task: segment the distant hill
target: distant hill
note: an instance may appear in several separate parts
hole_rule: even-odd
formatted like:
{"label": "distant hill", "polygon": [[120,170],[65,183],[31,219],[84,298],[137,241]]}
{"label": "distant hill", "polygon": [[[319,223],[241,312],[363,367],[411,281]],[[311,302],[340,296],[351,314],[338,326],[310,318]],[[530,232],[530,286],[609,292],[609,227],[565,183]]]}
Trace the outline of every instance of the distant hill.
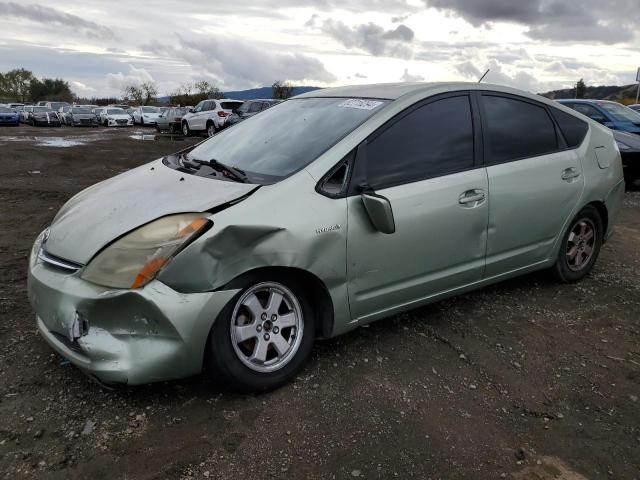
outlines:
{"label": "distant hill", "polygon": [[[612,100],[627,104],[636,102],[635,101],[637,85],[633,83],[632,85],[620,86],[587,86],[585,96],[584,98],[591,99]],[[551,99],[566,99],[575,97],[575,89],[562,89],[541,93],[541,95]]]}
{"label": "distant hill", "polygon": [[[265,98],[272,98],[272,86],[267,87],[263,87],[245,90],[224,92],[224,97],[245,100]],[[293,96],[319,89],[319,87],[309,86],[298,86],[293,88]]]}

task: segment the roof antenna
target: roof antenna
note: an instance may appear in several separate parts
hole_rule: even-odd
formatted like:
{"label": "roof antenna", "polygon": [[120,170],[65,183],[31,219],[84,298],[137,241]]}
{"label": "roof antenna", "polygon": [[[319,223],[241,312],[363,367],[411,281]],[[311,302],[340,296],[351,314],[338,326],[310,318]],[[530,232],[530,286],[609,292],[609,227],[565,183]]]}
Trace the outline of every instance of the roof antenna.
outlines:
{"label": "roof antenna", "polygon": [[490,69],[487,69],[485,73],[481,76],[477,83],[481,83],[482,81],[488,73],[489,73]]}

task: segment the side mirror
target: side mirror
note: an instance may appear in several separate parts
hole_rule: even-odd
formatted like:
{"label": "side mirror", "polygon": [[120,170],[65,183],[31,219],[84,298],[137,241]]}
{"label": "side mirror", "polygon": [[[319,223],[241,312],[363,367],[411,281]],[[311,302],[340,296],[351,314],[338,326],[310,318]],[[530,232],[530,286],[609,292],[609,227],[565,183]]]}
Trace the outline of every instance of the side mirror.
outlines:
{"label": "side mirror", "polygon": [[194,113],[195,109],[194,111],[194,108],[189,108],[188,111],[190,113]]}
{"label": "side mirror", "polygon": [[376,194],[371,190],[365,190],[361,195],[365,209],[375,229],[381,232],[381,233],[390,234],[395,232],[395,223],[391,204],[387,198]]}

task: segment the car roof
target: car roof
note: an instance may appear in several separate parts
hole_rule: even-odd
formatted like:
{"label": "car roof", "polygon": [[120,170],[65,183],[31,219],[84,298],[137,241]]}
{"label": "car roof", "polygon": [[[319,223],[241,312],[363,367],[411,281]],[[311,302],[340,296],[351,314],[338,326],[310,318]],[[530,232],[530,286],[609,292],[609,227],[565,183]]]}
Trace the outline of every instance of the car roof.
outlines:
{"label": "car roof", "polygon": [[613,101],[609,100],[593,99],[557,99],[556,101],[560,103],[564,103],[568,102],[573,103],[598,104],[607,103],[623,105],[618,102]]}
{"label": "car roof", "polygon": [[386,83],[359,85],[346,86],[314,90],[298,95],[292,98],[336,97],[357,98],[374,98],[390,100],[396,100],[404,96],[415,95],[422,95],[426,96],[431,92],[442,92],[464,90],[486,90],[512,94],[535,99],[539,101],[544,98],[534,94],[513,88],[495,84],[471,82],[400,82],[396,83]]}

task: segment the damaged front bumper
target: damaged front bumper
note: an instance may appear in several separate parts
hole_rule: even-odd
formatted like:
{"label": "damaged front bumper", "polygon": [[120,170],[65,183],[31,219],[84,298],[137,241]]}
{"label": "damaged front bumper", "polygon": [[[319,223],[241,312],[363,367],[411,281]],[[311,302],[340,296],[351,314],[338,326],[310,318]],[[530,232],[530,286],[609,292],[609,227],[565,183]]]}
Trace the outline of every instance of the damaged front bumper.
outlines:
{"label": "damaged front bumper", "polygon": [[105,383],[141,384],[184,377],[199,373],[202,368],[207,339],[212,325],[219,313],[238,291],[232,290],[187,294],[177,292],[157,280],[138,290],[117,290],[104,288],[82,280],[79,276],[79,271],[73,272],[45,262],[34,252],[30,258],[28,281],[29,300],[36,312],[38,330],[52,348],[86,373]]}

